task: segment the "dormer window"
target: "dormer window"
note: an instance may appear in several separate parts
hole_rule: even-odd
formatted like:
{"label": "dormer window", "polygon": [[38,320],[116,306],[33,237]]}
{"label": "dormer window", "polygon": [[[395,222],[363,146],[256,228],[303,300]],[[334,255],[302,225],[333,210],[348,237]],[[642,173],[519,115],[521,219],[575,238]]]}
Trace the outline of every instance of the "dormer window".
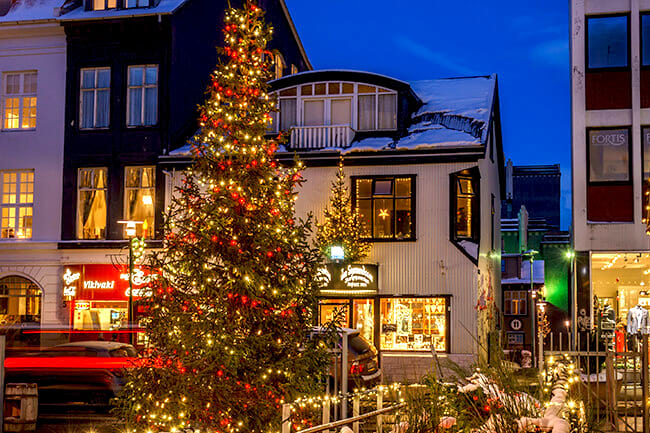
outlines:
{"label": "dormer window", "polygon": [[127,8],[135,8],[148,7],[150,6],[149,1],[151,0],[123,0],[124,2],[124,7]]}
{"label": "dormer window", "polygon": [[92,0],[92,9],[96,11],[98,10],[115,9],[117,8],[117,0]]}
{"label": "dormer window", "polygon": [[277,94],[279,101],[279,121],[274,122],[274,129],[287,130],[293,127],[346,126],[356,131],[393,130],[397,129],[397,92],[381,87],[358,83],[344,82],[324,82],[305,84],[280,90]]}

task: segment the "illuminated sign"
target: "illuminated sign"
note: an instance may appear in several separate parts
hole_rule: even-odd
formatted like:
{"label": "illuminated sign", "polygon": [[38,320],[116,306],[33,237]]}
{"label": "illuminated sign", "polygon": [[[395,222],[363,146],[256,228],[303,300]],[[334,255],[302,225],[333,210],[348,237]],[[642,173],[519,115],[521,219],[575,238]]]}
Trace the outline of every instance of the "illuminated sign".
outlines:
{"label": "illuminated sign", "polygon": [[88,281],[84,281],[83,284],[84,289],[114,289],[115,285],[115,281],[105,281],[92,280]]}
{"label": "illuminated sign", "polygon": [[90,302],[86,301],[76,301],[75,304],[75,310],[89,310],[90,308]]}
{"label": "illuminated sign", "polygon": [[[145,275],[144,271],[136,267],[132,275],[132,281],[133,285],[142,285],[147,284],[151,282],[157,278],[157,275],[153,274]],[[129,280],[129,273],[120,274],[120,279],[127,281]]]}
{"label": "illuminated sign", "polygon": [[[63,297],[94,301],[103,301],[128,300],[129,296],[128,267],[125,274],[125,266],[114,266],[110,264],[89,264],[85,265],[73,265],[67,266],[63,275]],[[136,267],[132,273],[133,297],[151,296],[151,289],[145,286],[155,279],[157,275],[151,275],[147,273],[147,269]]]}
{"label": "illuminated sign", "polygon": [[370,294],[376,293],[378,289],[378,265],[370,264],[328,264],[319,270],[316,278],[320,288],[321,294],[343,294],[347,293]]}
{"label": "illuminated sign", "polygon": [[63,295],[65,297],[74,297],[76,294],[76,286],[74,283],[79,280],[81,275],[79,272],[73,273],[68,267],[62,277],[64,282]]}

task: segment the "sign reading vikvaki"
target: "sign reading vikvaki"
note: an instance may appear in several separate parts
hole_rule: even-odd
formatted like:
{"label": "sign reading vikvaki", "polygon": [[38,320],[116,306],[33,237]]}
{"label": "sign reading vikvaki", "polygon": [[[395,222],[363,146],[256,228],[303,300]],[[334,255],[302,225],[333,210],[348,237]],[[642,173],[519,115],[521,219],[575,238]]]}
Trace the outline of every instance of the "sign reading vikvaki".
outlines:
{"label": "sign reading vikvaki", "polygon": [[353,292],[357,291],[370,292],[376,292],[378,289],[378,265],[370,264],[328,264],[320,269],[317,276],[317,280],[323,293],[332,292]]}
{"label": "sign reading vikvaki", "polygon": [[[63,295],[67,297],[73,297],[79,300],[128,300],[129,293],[128,270],[125,274],[111,265],[103,264],[90,264],[88,265],[71,265],[66,267],[62,277],[64,282]],[[146,273],[143,269],[135,268],[132,277],[133,287],[133,297],[147,296],[150,290],[146,285],[156,276]]]}

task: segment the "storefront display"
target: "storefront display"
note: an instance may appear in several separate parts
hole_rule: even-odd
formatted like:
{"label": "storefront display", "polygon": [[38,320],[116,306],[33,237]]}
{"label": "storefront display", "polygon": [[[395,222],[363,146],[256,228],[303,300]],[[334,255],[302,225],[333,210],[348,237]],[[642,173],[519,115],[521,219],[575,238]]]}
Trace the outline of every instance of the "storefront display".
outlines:
{"label": "storefront display", "polygon": [[380,344],[382,349],[389,350],[430,350],[432,346],[436,351],[447,351],[448,332],[447,303],[446,298],[385,298],[380,300],[381,329],[380,334]]}

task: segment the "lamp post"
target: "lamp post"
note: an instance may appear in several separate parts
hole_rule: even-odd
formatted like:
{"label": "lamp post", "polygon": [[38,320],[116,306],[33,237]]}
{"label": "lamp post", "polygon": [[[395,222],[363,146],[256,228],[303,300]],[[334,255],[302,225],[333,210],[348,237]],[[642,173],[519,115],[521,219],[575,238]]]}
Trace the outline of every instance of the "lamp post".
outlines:
{"label": "lamp post", "polygon": [[570,350],[576,350],[577,342],[577,286],[575,282],[575,251],[569,248],[566,252],[566,257],[569,261],[569,276],[570,308],[571,322],[574,326],[571,328],[570,343]]}
{"label": "lamp post", "polygon": [[533,270],[534,256],[539,252],[532,249],[530,249],[522,253],[522,257],[527,257],[529,261],[530,265],[530,309],[532,316],[532,356],[533,360],[537,361],[536,352],[537,326],[537,318],[536,297],[536,293],[534,289]]}
{"label": "lamp post", "polygon": [[129,269],[128,273],[129,291],[127,314],[127,326],[129,330],[129,340],[130,344],[134,345],[133,320],[133,274],[134,266],[133,241],[136,235],[136,228],[138,224],[146,224],[142,221],[122,220],[117,223],[125,225],[125,232],[126,236],[129,240],[128,244],[129,248],[129,255],[128,262]]}

